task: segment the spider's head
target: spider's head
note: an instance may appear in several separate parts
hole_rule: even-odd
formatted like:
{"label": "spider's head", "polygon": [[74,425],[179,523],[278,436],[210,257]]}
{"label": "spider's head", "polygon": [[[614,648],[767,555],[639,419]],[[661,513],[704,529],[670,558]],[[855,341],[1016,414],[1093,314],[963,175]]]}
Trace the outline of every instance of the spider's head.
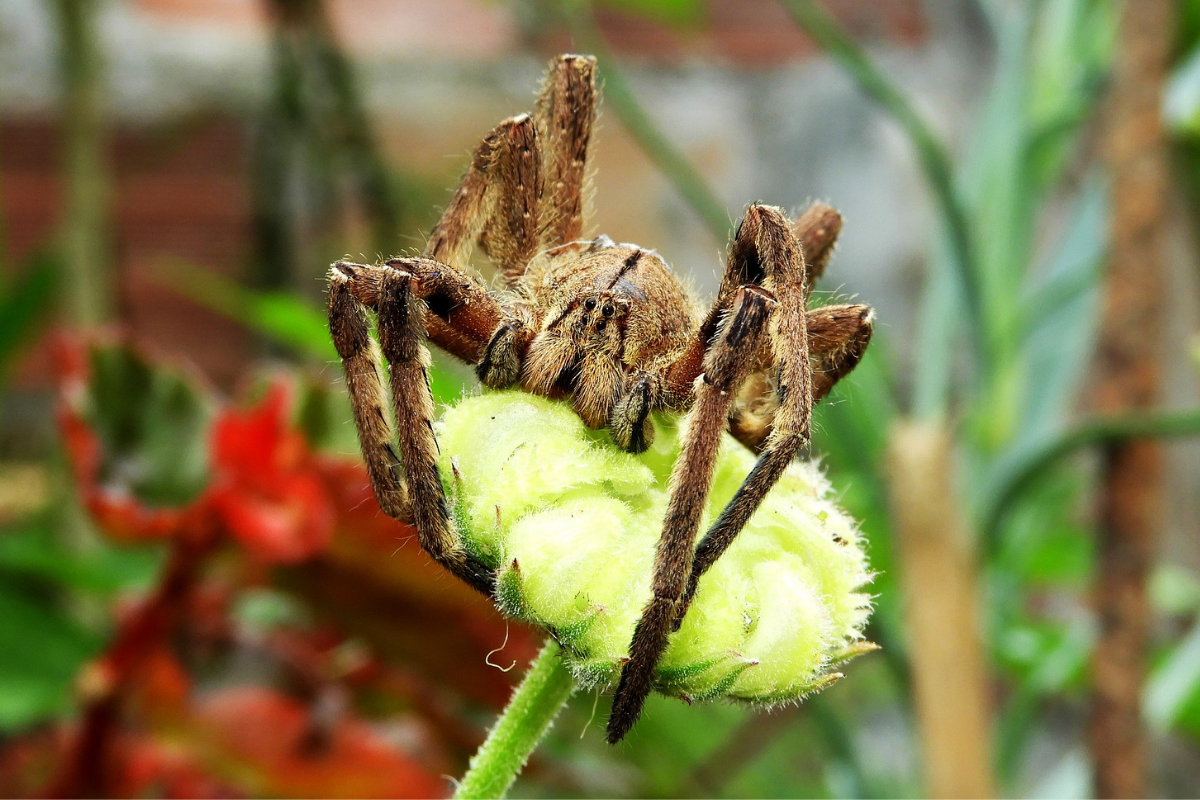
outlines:
{"label": "spider's head", "polygon": [[590,242],[575,242],[548,253],[548,260],[532,290],[540,310],[539,330],[531,346],[526,364],[524,383],[530,391],[551,396],[574,396],[576,409],[591,426],[603,426],[630,373],[680,345],[691,326],[691,302],[675,276],[656,252],[631,244],[616,244],[605,235]]}

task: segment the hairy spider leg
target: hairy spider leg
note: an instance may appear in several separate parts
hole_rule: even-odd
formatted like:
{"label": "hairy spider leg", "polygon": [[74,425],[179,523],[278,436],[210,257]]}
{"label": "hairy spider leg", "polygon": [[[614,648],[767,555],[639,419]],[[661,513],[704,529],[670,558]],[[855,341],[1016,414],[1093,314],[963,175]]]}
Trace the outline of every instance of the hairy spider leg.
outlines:
{"label": "hairy spider leg", "polygon": [[793,234],[800,242],[806,266],[806,277],[805,290],[807,299],[816,283],[823,275],[833,254],[838,237],[842,229],[843,221],[841,214],[834,208],[824,203],[814,202],[796,218],[792,225]]}
{"label": "hairy spider leg", "polygon": [[[810,361],[813,376],[812,399],[814,406],[829,394],[838,381],[852,371],[861,359],[870,341],[873,329],[874,310],[866,304],[826,306],[811,310],[807,314]],[[729,419],[730,432],[737,440],[757,454],[762,452],[770,435],[778,408],[778,402],[768,367],[757,370],[749,376]]]}
{"label": "hairy spider leg", "polygon": [[[478,329],[489,316],[493,321],[503,318],[503,312],[489,295],[468,278],[447,265],[418,258],[392,260],[387,266],[375,267],[339,262],[330,270],[330,330],[343,363],[359,437],[372,486],[383,511],[394,518],[414,525],[422,548],[455,575],[485,595],[491,596],[495,580],[491,570],[464,550],[454,527],[437,466],[437,445],[432,426],[434,409],[428,374],[430,356],[424,344],[428,306],[426,298],[453,299],[454,292],[475,287],[480,292],[469,297],[472,318],[454,320],[463,330]],[[379,375],[381,350],[388,363],[395,428],[387,423],[384,394]],[[380,347],[375,346],[369,334],[368,308],[377,314]],[[422,286],[421,277],[428,277],[434,286]],[[455,354],[467,359],[470,353],[460,350]]]}
{"label": "hairy spider leg", "polygon": [[381,354],[375,340],[370,336],[368,309],[353,293],[350,286],[355,273],[344,271],[345,267],[339,262],[329,272],[329,323],[332,339],[342,361],[348,393],[350,398],[360,445],[373,490],[381,509],[389,516],[407,522],[409,515],[408,496],[399,455],[395,452],[392,426],[386,411],[387,403],[380,378]]}
{"label": "hairy spider leg", "polygon": [[[438,262],[460,265],[466,263],[477,241],[508,283],[520,275],[539,249],[540,196],[544,188],[541,150],[536,126],[530,115],[524,114],[505,121],[492,130],[478,146],[464,176],[426,244],[425,256]],[[519,379],[521,358],[532,336],[530,321],[515,307],[496,317],[486,332],[472,332],[467,361],[476,365],[477,375],[484,384],[494,388],[508,387]],[[430,340],[441,346],[443,341],[463,338],[450,316],[463,313],[462,304],[440,306],[430,303],[426,320]],[[461,277],[486,293],[478,281],[459,272]],[[458,356],[465,342],[449,350]]]}
{"label": "hairy spider leg", "polygon": [[527,113],[503,122],[496,130],[500,134],[491,152],[486,174],[486,194],[490,196],[489,209],[479,236],[479,244],[498,269],[505,282],[510,285],[521,276],[540,248],[539,223],[543,201],[544,184],[542,146],[537,126]]}
{"label": "hairy spider leg", "polygon": [[[863,356],[873,331],[874,312],[869,306],[858,304],[836,304],[807,311],[808,346],[813,372],[812,403],[816,404],[828,394],[839,380],[853,370]],[[814,203],[794,221],[793,232],[800,243],[805,265],[804,297],[806,306],[817,282],[823,275],[829,262],[842,227],[842,218],[839,212],[826,204]]]}
{"label": "hairy spider leg", "polygon": [[[538,252],[576,242],[582,234],[588,146],[595,114],[594,58],[567,54],[551,61],[532,120],[528,117],[518,118],[523,126],[508,139],[512,145],[496,151],[488,174],[489,190],[497,195],[491,215],[480,236],[481,245],[498,266],[505,286],[515,290]],[[519,383],[523,358],[535,334],[535,321],[530,313],[514,314],[494,331],[476,371],[482,383],[493,388],[505,388]]]}
{"label": "hairy spider leg", "polygon": [[[809,356],[813,374],[812,401],[814,405],[827,396],[837,382],[855,367],[865,351],[872,333],[873,312],[868,305],[827,305],[807,312]],[[757,364],[745,383],[729,419],[730,432],[736,439],[756,453],[761,453],[772,430],[774,417],[778,409],[778,397],[774,386],[775,360],[769,345],[763,351]],[[829,205],[817,202],[810,205],[793,223],[792,229],[801,246],[807,268],[805,285],[806,303],[817,281],[823,274],[829,262],[842,227],[842,215]]]}
{"label": "hairy spider leg", "polygon": [[[519,378],[521,357],[533,330],[521,309],[503,309],[478,280],[460,269],[477,242],[511,285],[542,245],[568,242],[581,232],[587,149],[595,113],[594,58],[564,55],[553,62],[538,103],[537,120],[523,114],[502,122],[481,141],[451,200],[430,235],[422,258],[394,258],[381,268],[339,261],[330,271],[330,329],[344,365],[361,444],[372,485],[385,513],[416,525],[422,546],[438,561],[481,592],[491,594],[492,574],[462,551],[450,522],[436,465],[436,443],[432,431],[432,402],[427,373],[428,354],[420,341],[425,338],[464,361],[475,364],[481,381],[492,387],[513,385]],[[396,430],[388,422],[380,375],[380,351],[370,336],[368,309],[376,310],[383,353],[389,360]],[[561,204],[562,211],[542,212],[548,174],[550,207]],[[544,137],[551,145],[544,155],[539,141]],[[399,435],[400,455],[394,446]]]}
{"label": "hairy spider leg", "polygon": [[769,292],[754,285],[739,289],[729,314],[725,316],[704,362],[704,371],[695,381],[695,401],[683,429],[681,452],[671,474],[668,506],[655,557],[651,599],[646,606],[633,634],[629,659],[623,667],[607,729],[609,743],[621,740],[637,719],[652,686],[654,670],[663,652],[675,617],[676,605],[683,593],[690,570],[696,533],[712,482],[715,461],[729,408],[736,390],[748,372],[761,341],[766,338],[773,300]]}
{"label": "hairy spider leg", "polygon": [[578,55],[562,55],[551,62],[535,109],[535,121],[544,151],[543,170],[546,182],[546,200],[542,207],[541,236],[544,247],[553,247],[583,238],[583,222],[587,191],[588,149],[596,112],[595,57]]}
{"label": "hairy spider leg", "polygon": [[685,615],[695,593],[700,578],[729,547],[795,456],[809,443],[814,384],[809,351],[808,316],[804,308],[810,291],[806,285],[805,264],[800,246],[778,209],[760,208],[755,218],[762,228],[758,240],[764,262],[772,272],[770,285],[779,302],[771,326],[771,349],[778,370],[777,387],[779,406],[774,415],[771,431],[753,468],[697,547],[686,592],[676,612]]}
{"label": "hairy spider leg", "polygon": [[[720,319],[729,310],[731,301],[738,288],[745,285],[765,285],[769,279],[757,245],[748,228],[742,235],[747,221],[745,216],[731,244],[726,267],[715,301],[686,349],[665,374],[665,391],[672,401],[667,405],[677,405],[685,402],[690,395],[692,382],[699,373]],[[842,226],[842,216],[829,205],[814,202],[793,224],[794,235],[799,241],[806,265],[811,251],[815,268],[809,267],[803,290],[805,306],[811,292],[811,283],[823,272],[829,261]],[[776,362],[768,340],[752,372],[762,372],[773,368]],[[765,208],[756,205],[749,208],[746,217],[750,216],[751,210]],[[764,386],[764,390],[775,391],[770,386]]]}

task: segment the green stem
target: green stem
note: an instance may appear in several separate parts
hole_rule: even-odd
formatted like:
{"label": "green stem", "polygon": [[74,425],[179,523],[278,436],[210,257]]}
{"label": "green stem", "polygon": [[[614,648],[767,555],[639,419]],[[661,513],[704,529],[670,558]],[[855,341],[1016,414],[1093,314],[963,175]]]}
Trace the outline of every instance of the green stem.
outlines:
{"label": "green stem", "polygon": [[62,148],[65,188],[60,232],[64,272],[62,288],[65,293],[65,308],[71,324],[78,326],[98,325],[109,319],[113,313],[112,280],[110,258],[110,221],[111,175],[107,160],[108,130],[104,111],[105,95],[103,55],[97,27],[98,5],[92,0],[56,0],[59,40],[58,56],[62,94]]}
{"label": "green stem", "polygon": [[709,187],[704,178],[689,161],[662,133],[643,108],[607,50],[594,24],[587,3],[578,8],[565,8],[566,19],[578,49],[594,54],[603,66],[605,108],[613,111],[643,151],[671,183],[682,198],[704,224],[719,244],[725,245],[734,224],[725,207]]}
{"label": "green stem", "polygon": [[986,549],[992,552],[998,544],[1000,526],[1013,501],[1035,479],[1058,460],[1082,448],[1132,438],[1171,437],[1200,435],[1200,408],[1176,412],[1133,412],[1106,416],[1082,424],[1045,443],[1028,454],[1000,477],[998,489],[993,493],[982,514],[981,530]]}
{"label": "green stem", "polygon": [[837,61],[865,94],[873,100],[899,124],[915,149],[920,165],[933,193],[946,231],[949,254],[964,299],[967,329],[972,332],[978,353],[986,361],[989,351],[982,318],[981,293],[974,257],[971,228],[965,205],[955,185],[952,162],[944,145],[901,90],[880,70],[836,21],[811,0],[781,0],[798,26],[804,29],[831,58]]}
{"label": "green stem", "polygon": [[562,662],[560,646],[551,638],[544,646],[485,742],[471,760],[469,768],[453,797],[465,800],[473,798],[502,798],[524,766],[530,755],[576,688],[575,680]]}

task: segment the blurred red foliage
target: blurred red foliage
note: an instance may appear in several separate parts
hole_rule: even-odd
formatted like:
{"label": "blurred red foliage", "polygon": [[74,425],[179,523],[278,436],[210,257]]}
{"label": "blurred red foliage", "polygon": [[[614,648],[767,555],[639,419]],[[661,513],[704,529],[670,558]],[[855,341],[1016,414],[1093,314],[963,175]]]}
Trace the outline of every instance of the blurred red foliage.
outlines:
{"label": "blurred red foliage", "polygon": [[[449,790],[441,775],[459,771],[484,733],[470,723],[476,703],[495,708],[507,701],[514,677],[487,665],[487,653],[507,641],[505,659],[524,663],[535,655],[536,638],[522,626],[506,623],[489,603],[445,574],[415,546],[413,531],[380,513],[360,462],[314,449],[292,418],[301,384],[276,376],[253,405],[243,408],[218,401],[198,377],[116,337],[83,339],[60,337],[55,349],[60,381],[60,427],[81,498],[100,531],[115,541],[134,546],[165,545],[169,555],[156,585],[146,596],[116,607],[116,631],[104,652],[85,666],[75,680],[81,711],[78,722],[13,742],[0,751],[0,783],[14,795],[65,796],[441,796]],[[282,590],[306,605],[314,620],[248,630],[233,611],[239,593],[260,588]],[[236,653],[269,669],[266,684],[209,687],[200,665]],[[359,706],[383,715],[373,720],[360,714]]]}
{"label": "blurred red foliage", "polygon": [[299,433],[288,429],[287,413],[289,404],[285,385],[274,383],[258,406],[243,412],[226,409],[215,423],[211,438],[214,480],[205,497],[232,536],[251,554],[265,561],[296,563],[326,549],[334,528],[335,512],[310,449]]}

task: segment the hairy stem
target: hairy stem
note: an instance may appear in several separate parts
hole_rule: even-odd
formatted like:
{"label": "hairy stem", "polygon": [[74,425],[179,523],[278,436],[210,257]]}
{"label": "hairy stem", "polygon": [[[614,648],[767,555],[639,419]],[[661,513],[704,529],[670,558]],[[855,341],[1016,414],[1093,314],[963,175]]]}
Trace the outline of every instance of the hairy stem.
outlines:
{"label": "hairy stem", "polygon": [[472,798],[502,798],[509,789],[531,754],[558,714],[577,688],[575,680],[562,662],[560,646],[550,638],[542,649],[485,742],[471,760],[469,768],[453,797],[465,800]]}
{"label": "hairy stem", "polygon": [[[1170,168],[1159,100],[1164,89],[1173,42],[1175,4],[1165,0],[1128,1],[1123,4],[1105,141],[1114,199],[1104,313],[1098,345],[1097,406],[1107,413],[1143,412],[1157,406],[1162,382],[1162,354],[1167,347],[1164,292]],[[1088,738],[1096,797],[1137,797],[1148,795],[1148,754],[1141,705],[1152,619],[1147,584],[1161,521],[1164,466],[1159,444],[1147,439],[1121,439],[1102,450],[1101,486],[1097,494],[1097,567],[1093,592],[1100,632],[1092,658],[1092,687]]]}

